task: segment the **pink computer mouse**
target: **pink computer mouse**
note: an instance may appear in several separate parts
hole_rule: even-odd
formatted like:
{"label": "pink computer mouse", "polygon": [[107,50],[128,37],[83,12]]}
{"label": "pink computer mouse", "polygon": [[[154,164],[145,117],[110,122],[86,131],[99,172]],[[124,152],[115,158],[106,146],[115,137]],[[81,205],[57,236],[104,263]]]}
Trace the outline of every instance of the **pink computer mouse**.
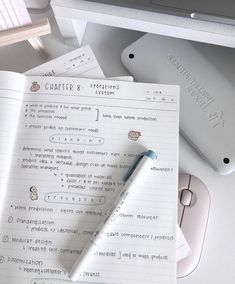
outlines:
{"label": "pink computer mouse", "polygon": [[190,274],[196,268],[199,263],[202,252],[206,231],[210,207],[210,198],[208,190],[204,183],[201,180],[194,176],[189,174],[179,174],[179,187],[178,222],[180,227],[183,232],[186,239],[187,240],[192,252],[191,254],[177,263],[177,277],[179,278],[184,277]]}

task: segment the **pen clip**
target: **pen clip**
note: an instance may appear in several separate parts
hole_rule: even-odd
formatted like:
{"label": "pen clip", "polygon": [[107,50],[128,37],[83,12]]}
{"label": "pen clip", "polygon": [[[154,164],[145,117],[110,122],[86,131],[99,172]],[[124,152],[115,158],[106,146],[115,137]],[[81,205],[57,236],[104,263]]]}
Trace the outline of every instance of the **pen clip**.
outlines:
{"label": "pen clip", "polygon": [[157,156],[155,152],[151,150],[146,151],[148,152],[144,152],[138,155],[138,156],[134,163],[124,177],[123,180],[125,183],[128,180],[135,170],[137,166],[143,157],[146,156],[152,159],[152,160],[156,159]]}

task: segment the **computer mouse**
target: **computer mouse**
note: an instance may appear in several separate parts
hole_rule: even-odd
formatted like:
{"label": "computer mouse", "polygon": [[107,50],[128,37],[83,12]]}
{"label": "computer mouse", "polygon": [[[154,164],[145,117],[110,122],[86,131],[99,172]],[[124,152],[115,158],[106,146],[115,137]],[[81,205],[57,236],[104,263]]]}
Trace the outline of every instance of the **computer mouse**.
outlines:
{"label": "computer mouse", "polygon": [[180,174],[179,177],[178,195],[179,199],[178,206],[178,222],[181,229],[191,249],[191,254],[177,263],[177,277],[179,278],[184,277],[188,275],[193,272],[199,263],[203,248],[203,245],[206,233],[207,226],[209,213],[210,209],[210,198],[208,190],[205,184],[198,178],[192,175],[188,174]]}

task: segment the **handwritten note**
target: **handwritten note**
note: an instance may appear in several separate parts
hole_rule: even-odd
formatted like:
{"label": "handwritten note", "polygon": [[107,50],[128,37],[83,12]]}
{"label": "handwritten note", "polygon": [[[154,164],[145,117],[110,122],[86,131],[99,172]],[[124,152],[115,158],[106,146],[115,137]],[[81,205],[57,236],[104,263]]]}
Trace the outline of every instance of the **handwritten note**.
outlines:
{"label": "handwritten note", "polygon": [[[138,153],[150,148],[158,152],[158,160],[152,169],[146,188],[140,188],[126,209],[119,215],[113,228],[108,232],[103,244],[98,247],[82,277],[86,283],[175,283],[175,254],[177,187],[178,166],[177,161],[178,137],[178,88],[174,86],[99,80],[67,78],[54,78],[53,77],[27,77],[20,112],[20,118],[15,140],[15,147],[9,174],[2,217],[0,251],[1,251],[0,282],[14,284],[68,283],[68,271],[95,229],[100,220],[112,203],[119,190],[123,185],[122,178]],[[5,86],[5,91],[10,88],[10,81],[9,86]]]}
{"label": "handwritten note", "polygon": [[[65,75],[71,77],[83,77],[104,78],[104,75],[95,56],[93,52],[89,46],[84,46],[66,54],[52,60],[28,71],[24,74],[29,75],[56,76],[61,76]],[[176,257],[177,261],[181,260],[190,254],[190,249],[188,244],[179,226],[177,226],[177,240]],[[133,82],[133,77],[129,76],[123,76],[119,77],[109,78],[110,80],[114,80],[129,81]],[[88,57],[89,61],[83,59]]]}
{"label": "handwritten note", "polygon": [[93,52],[89,46],[84,46],[52,60],[34,68],[29,70],[24,74],[29,75],[34,75],[51,76],[58,77],[56,76],[76,77],[105,78],[104,74]]}

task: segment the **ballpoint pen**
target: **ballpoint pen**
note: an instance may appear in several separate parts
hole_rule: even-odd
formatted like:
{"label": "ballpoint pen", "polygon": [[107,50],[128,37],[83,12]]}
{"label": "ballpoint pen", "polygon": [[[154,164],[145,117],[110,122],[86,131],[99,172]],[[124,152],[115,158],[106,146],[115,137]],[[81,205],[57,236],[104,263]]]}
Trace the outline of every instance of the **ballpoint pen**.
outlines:
{"label": "ballpoint pen", "polygon": [[114,222],[120,211],[126,201],[127,196],[133,195],[135,188],[139,188],[143,183],[145,179],[153,164],[157,157],[155,152],[150,150],[139,155],[136,161],[127,174],[124,178],[125,185],[120,191],[112,206],[105,215],[105,218],[101,222],[91,238],[87,244],[82,251],[82,253],[74,264],[69,275],[70,279],[73,281],[77,281],[84,267],[88,262],[88,258],[90,257],[93,250],[97,249],[95,244],[99,240],[104,236],[110,224]]}

